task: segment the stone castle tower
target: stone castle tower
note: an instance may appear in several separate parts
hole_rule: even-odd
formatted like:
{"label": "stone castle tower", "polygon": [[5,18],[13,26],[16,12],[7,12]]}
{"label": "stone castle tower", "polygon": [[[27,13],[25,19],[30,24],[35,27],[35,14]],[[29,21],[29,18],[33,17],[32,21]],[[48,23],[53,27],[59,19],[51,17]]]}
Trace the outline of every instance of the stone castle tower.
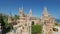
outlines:
{"label": "stone castle tower", "polygon": [[20,32],[22,32],[19,34],[26,34],[24,33],[29,34],[31,30],[30,31],[31,24],[30,26],[31,22],[30,24],[30,17],[32,16],[32,12],[31,8],[29,14],[25,15],[23,9],[24,8],[20,8],[19,13],[20,11],[19,17],[20,15],[18,22],[22,28]]}
{"label": "stone castle tower", "polygon": [[49,13],[47,12],[47,8],[45,6],[44,9],[41,22],[43,23],[43,30],[44,34],[53,34],[53,31],[52,33],[54,24],[55,19],[51,17]]}

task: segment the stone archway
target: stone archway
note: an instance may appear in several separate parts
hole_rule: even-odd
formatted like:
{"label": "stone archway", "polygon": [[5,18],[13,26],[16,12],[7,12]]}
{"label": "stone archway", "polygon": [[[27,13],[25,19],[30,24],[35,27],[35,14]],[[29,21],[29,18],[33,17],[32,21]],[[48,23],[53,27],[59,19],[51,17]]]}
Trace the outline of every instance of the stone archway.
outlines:
{"label": "stone archway", "polygon": [[34,21],[32,21],[32,25],[34,25]]}

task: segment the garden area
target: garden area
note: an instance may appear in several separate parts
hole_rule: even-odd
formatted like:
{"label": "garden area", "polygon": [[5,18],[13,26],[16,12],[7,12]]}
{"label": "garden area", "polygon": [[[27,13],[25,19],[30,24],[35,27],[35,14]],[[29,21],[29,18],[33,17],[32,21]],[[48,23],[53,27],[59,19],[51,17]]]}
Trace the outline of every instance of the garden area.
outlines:
{"label": "garden area", "polygon": [[42,34],[42,26],[40,25],[32,25],[31,32],[31,34]]}

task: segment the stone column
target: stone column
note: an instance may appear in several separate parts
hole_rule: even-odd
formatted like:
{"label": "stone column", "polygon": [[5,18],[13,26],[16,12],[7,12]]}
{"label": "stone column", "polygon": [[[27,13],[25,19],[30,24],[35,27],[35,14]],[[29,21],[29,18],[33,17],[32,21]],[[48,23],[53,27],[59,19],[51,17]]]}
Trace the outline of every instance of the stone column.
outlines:
{"label": "stone column", "polygon": [[30,34],[31,34],[31,25],[30,27]]}
{"label": "stone column", "polygon": [[28,34],[31,34],[31,20],[30,22],[30,26],[29,30],[30,28],[30,33]]}

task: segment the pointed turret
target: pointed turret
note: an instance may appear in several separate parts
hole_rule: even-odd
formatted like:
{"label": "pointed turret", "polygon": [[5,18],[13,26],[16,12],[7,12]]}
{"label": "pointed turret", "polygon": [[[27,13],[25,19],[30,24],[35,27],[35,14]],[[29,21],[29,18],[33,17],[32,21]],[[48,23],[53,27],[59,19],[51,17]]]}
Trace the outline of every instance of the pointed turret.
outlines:
{"label": "pointed turret", "polygon": [[22,12],[23,14],[23,7],[21,8],[19,8],[19,12]]}
{"label": "pointed turret", "polygon": [[32,16],[32,10],[30,8],[29,15],[31,18]]}
{"label": "pointed turret", "polygon": [[46,5],[44,8],[42,17],[41,18],[43,23],[45,19],[46,20],[50,19],[50,15],[49,15]]}
{"label": "pointed turret", "polygon": [[21,8],[20,9],[19,7],[20,17],[23,17],[23,13],[24,15],[23,11],[23,7]]}
{"label": "pointed turret", "polygon": [[48,12],[47,11],[47,7],[44,7],[43,14],[43,16],[49,16]]}

